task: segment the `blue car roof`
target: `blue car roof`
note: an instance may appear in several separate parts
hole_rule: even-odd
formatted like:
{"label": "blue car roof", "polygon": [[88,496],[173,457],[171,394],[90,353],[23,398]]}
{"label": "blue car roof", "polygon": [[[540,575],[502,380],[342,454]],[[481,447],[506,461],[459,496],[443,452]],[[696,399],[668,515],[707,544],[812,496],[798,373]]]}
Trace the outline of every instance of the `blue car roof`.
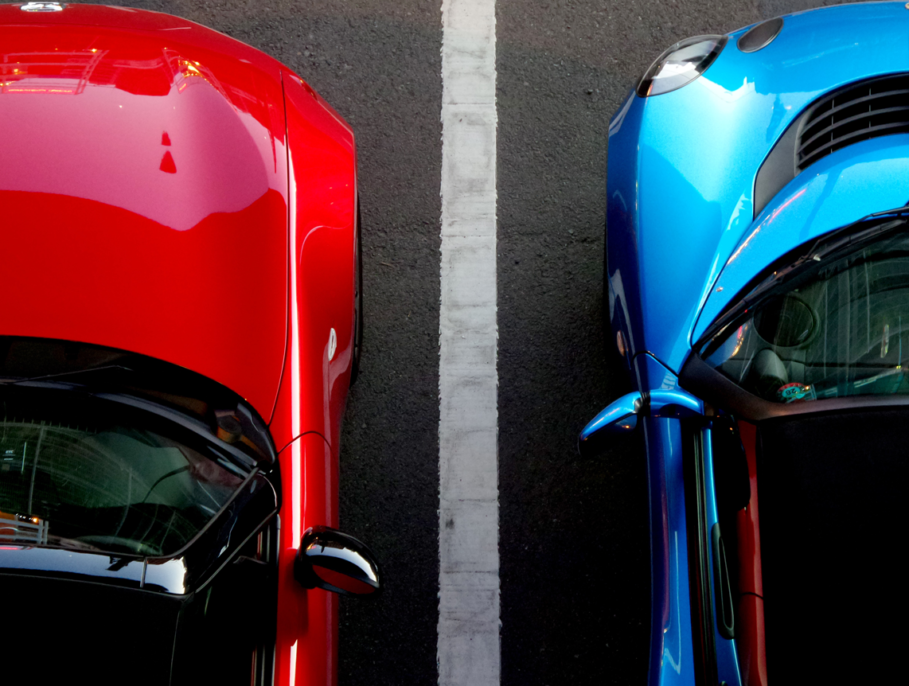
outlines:
{"label": "blue car roof", "polygon": [[[698,335],[737,292],[735,284],[744,282],[804,239],[839,227],[871,212],[892,209],[909,200],[900,156],[906,158],[906,136],[888,136],[846,148],[807,168],[778,194],[758,217],[754,218],[754,184],[761,164],[785,130],[808,105],[825,94],[852,82],[885,74],[909,72],[909,10],[903,1],[832,7],[786,16],[781,33],[766,48],[752,53],[741,53],[735,42],[744,30],[732,34],[722,53],[702,77],[676,91],[643,99],[632,94],[610,124],[608,204],[609,230],[629,230],[635,255],[610,253],[609,281],[614,289],[619,282],[632,307],[639,306],[631,330],[639,329],[645,339],[632,341],[635,353],[646,349],[675,371],[679,371]],[[728,260],[774,211],[773,230],[751,240],[728,276],[730,285],[715,293]],[[627,273],[629,259],[636,259],[638,272],[633,284]],[[785,201],[804,187],[800,200]]]}

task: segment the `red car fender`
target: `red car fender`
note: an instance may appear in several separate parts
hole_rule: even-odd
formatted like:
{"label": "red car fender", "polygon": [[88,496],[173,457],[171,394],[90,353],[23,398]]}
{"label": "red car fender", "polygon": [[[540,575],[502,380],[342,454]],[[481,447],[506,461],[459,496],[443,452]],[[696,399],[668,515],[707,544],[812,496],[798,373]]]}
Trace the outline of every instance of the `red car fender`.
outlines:
{"label": "red car fender", "polygon": [[[336,453],[339,441],[340,427],[349,387],[353,350],[354,322],[354,278],[356,203],[356,155],[353,133],[347,124],[298,76],[285,72],[284,82],[288,132],[288,154],[290,197],[290,275],[291,281],[289,338],[283,376],[271,428],[276,445],[283,446],[305,431],[317,431],[327,439]],[[298,388],[299,398],[296,408],[292,399],[294,385]]]}
{"label": "red car fender", "polygon": [[287,446],[279,454],[284,496],[281,512],[275,686],[321,686],[337,682],[337,596],[322,589],[305,590],[293,578],[293,562],[303,533],[313,525],[338,526],[338,461],[341,420],[346,402],[352,365],[354,326],[354,278],[356,198],[356,158],[353,134],[346,124],[299,76],[283,73],[288,132],[289,222],[289,323],[284,369],[270,430],[277,446]]}
{"label": "red car fender", "polygon": [[337,463],[327,442],[315,432],[302,435],[281,451],[279,458],[282,481],[282,505],[280,515],[278,590],[277,598],[278,608],[276,642],[275,686],[334,686],[337,676],[338,596],[320,589],[304,589],[293,577],[293,563],[303,532],[315,525],[337,526]]}

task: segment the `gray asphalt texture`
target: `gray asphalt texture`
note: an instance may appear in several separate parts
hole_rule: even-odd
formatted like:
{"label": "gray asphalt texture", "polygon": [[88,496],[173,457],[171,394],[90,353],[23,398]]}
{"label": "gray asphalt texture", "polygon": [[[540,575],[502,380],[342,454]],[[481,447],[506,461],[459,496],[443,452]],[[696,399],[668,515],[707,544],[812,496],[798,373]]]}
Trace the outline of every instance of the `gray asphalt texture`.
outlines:
{"label": "gray asphalt texture", "polygon": [[[648,663],[650,586],[647,479],[642,442],[628,439],[592,461],[574,455],[576,433],[598,410],[630,388],[602,326],[607,123],[637,77],[669,45],[691,35],[727,32],[759,20],[828,3],[806,0],[723,2],[699,0],[497,0],[498,139],[499,444],[502,653],[502,682],[508,686],[541,686],[645,683]],[[366,330],[361,377],[351,394],[343,436],[341,474],[341,528],[367,542],[382,560],[387,590],[376,602],[342,600],[339,685],[427,685],[436,682],[436,626],[438,615],[438,339],[441,130],[440,0],[152,1],[119,3],[169,13],[205,24],[267,52],[297,71],[354,126],[358,142],[363,231]]]}

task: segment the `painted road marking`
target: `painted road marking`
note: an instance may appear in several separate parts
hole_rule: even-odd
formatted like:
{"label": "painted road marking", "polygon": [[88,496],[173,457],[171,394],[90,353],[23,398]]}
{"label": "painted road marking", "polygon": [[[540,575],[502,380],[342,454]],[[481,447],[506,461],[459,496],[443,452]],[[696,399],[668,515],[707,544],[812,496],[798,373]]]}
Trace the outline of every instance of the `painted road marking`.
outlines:
{"label": "painted road marking", "polygon": [[442,117],[440,368],[440,583],[438,640],[439,685],[444,686],[498,686],[500,679],[500,640],[497,447],[496,131],[495,0],[442,0],[442,78],[443,84]]}

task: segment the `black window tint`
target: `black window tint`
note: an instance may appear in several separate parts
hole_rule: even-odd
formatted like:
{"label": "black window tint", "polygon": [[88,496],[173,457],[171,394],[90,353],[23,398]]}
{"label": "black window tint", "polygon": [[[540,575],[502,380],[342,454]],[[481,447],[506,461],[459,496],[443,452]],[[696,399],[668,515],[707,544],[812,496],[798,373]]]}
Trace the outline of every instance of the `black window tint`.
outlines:
{"label": "black window tint", "polygon": [[[51,392],[6,392],[4,402],[5,415],[0,422],[0,543],[79,548],[164,557],[181,549],[220,511],[245,479],[224,467],[200,445],[192,446],[134,420],[138,414],[112,411],[112,404]],[[46,400],[47,411],[42,411],[41,400]],[[68,413],[72,420],[62,421]]]}

